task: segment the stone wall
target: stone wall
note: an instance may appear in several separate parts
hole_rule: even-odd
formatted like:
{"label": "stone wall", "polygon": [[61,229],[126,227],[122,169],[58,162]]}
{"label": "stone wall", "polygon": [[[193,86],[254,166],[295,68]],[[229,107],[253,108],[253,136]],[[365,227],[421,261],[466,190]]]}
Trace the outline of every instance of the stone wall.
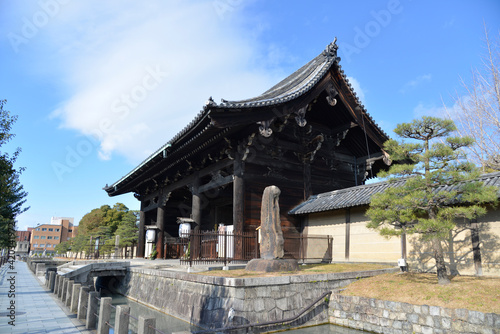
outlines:
{"label": "stone wall", "polygon": [[[214,277],[185,273],[147,269],[129,268],[126,277],[113,286],[109,286],[108,289],[163,312],[205,328],[218,328],[227,326],[278,320],[294,316],[325,292],[340,288],[360,278],[367,277],[394,271],[399,269],[378,270],[362,272],[329,274],[299,275],[272,277],[244,278],[230,278]],[[294,325],[327,323],[329,321],[325,305],[317,305]],[[234,317],[232,322],[228,322],[228,311],[234,308]]]}
{"label": "stone wall", "polygon": [[330,323],[347,327],[379,333],[423,333],[427,334],[440,333],[487,333],[496,334],[500,333],[500,314],[485,313],[463,309],[451,309],[434,306],[421,305],[379,300],[368,298],[352,296],[345,296],[338,294],[333,294],[330,300],[329,314],[330,318]]}

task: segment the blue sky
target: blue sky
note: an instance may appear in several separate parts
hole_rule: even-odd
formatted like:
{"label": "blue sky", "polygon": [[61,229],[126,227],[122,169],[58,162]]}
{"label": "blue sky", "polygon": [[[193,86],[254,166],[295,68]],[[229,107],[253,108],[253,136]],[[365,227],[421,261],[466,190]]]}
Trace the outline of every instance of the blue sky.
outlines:
{"label": "blue sky", "polygon": [[273,1],[251,0],[167,1],[101,1],[53,0],[26,1],[0,0],[0,98],[9,100],[5,108],[20,117],[12,130],[17,135],[5,149],[23,148],[17,165],[27,167],[20,180],[28,194],[30,210],[18,217],[18,229],[49,222],[52,216],[74,217],[76,223],[89,211],[104,204],[124,203],[131,209],[139,209],[139,202],[130,194],[110,198],[101,188],[118,180],[170,139],[193,119],[210,96],[232,100],[252,97],[260,94],[316,56],[336,37],[343,68],[371,116],[390,135],[397,124],[424,115],[442,115],[444,105],[453,110],[454,97],[464,97],[459,78],[469,81],[471,69],[480,66],[484,48],[484,23],[492,37],[496,38],[500,29],[500,1],[412,1],[408,0],[372,1]]}

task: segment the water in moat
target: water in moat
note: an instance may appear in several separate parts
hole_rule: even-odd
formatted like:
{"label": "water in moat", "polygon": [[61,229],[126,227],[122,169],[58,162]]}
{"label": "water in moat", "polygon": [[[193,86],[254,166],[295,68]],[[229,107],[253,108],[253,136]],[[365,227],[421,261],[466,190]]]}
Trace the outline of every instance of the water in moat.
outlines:
{"label": "water in moat", "polygon": [[369,332],[358,330],[346,328],[334,325],[320,325],[318,326],[310,327],[306,328],[294,329],[287,331],[284,333],[297,334],[356,334],[369,333]]}
{"label": "water in moat", "polygon": [[[202,329],[192,325],[184,321],[153,309],[129,299],[121,295],[116,294],[110,295],[102,294],[106,297],[112,297],[112,305],[128,305],[130,308],[130,314],[137,319],[140,316],[157,319],[155,328],[166,334],[170,334],[175,332],[188,331],[197,331]],[[137,320],[130,317],[129,334],[137,334]],[[114,327],[115,319],[115,312],[111,312],[111,323]],[[113,329],[110,329],[110,334],[114,333]]]}
{"label": "water in moat", "polygon": [[[133,301],[121,295],[115,294],[111,295],[102,295],[105,296],[112,297],[112,305],[130,305],[130,314],[137,319],[139,315],[146,317],[152,317],[156,318],[156,328],[161,331],[167,334],[184,331],[188,331],[194,332],[203,330],[184,321],[161,312],[157,311],[142,304]],[[321,325],[312,327],[297,329],[293,329],[286,331],[286,333],[295,334],[355,334],[368,333],[368,332],[341,327],[333,325]],[[130,318],[130,325],[129,334],[137,334],[137,320]],[[111,323],[114,327],[114,321],[115,312],[112,312],[111,317]],[[110,333],[114,333],[111,328]]]}

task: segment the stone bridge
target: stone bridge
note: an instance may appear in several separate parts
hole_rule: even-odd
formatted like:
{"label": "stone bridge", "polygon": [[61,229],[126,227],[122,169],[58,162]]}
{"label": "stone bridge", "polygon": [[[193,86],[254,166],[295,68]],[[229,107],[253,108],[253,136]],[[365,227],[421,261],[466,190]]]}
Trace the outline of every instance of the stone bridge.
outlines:
{"label": "stone bridge", "polygon": [[130,262],[107,262],[85,261],[72,261],[58,267],[56,273],[75,282],[73,283],[80,283],[83,285],[93,285],[93,277],[116,277],[120,276],[122,277],[126,275],[127,269],[130,265]]}

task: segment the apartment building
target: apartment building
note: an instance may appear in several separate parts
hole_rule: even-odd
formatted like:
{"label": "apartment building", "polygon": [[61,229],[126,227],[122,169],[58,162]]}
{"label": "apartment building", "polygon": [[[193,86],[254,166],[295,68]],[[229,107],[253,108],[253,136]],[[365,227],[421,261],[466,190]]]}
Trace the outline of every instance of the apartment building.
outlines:
{"label": "apartment building", "polygon": [[31,254],[44,254],[49,255],[55,253],[54,247],[62,242],[69,240],[75,236],[77,232],[77,226],[74,226],[74,218],[70,217],[51,217],[51,224],[46,224],[40,225],[34,228],[31,234]]}
{"label": "apartment building", "polygon": [[30,244],[31,232],[29,228],[28,231],[16,231],[16,246],[14,250],[15,252],[16,257],[18,257],[23,258],[28,256],[30,249]]}

